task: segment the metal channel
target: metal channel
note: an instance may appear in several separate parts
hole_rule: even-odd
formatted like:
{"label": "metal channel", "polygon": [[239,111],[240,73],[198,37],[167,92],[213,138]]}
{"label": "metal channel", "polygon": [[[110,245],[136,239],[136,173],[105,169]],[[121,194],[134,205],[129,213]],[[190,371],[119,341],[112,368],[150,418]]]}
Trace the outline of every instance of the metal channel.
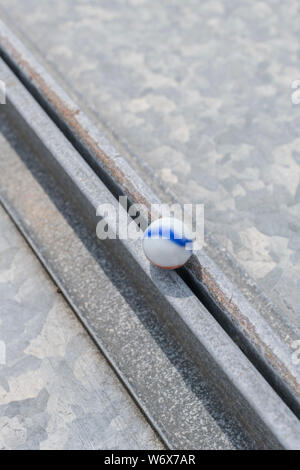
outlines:
{"label": "metal channel", "polygon": [[0,200],[71,305],[109,362],[168,447],[179,449],[256,449],[255,443],[233,418],[207,381],[187,358],[182,349],[170,337],[155,317],[155,312],[133,285],[129,276],[102,245],[88,230],[79,210],[71,208],[65,196],[47,170],[41,166],[39,154],[28,144],[26,135],[22,136],[15,120],[10,121],[4,107],[0,107]]}
{"label": "metal channel", "polygon": [[[292,362],[292,352],[263,317],[246,299],[221,271],[203,250],[202,250],[194,255],[186,267],[179,272],[181,276],[198,297],[266,379],[299,418],[300,416],[300,372]],[[131,203],[141,203],[150,208],[151,203],[156,203],[160,201],[143,182],[105,137],[101,134],[78,107],[37,62],[18,39],[14,36],[4,23],[0,21],[0,54],[42,106],[109,189],[115,196],[126,195]]]}
{"label": "metal channel", "polygon": [[47,170],[40,162],[39,156],[20,133],[15,121],[10,121],[0,113],[0,188],[0,200],[63,294],[129,392],[168,448],[179,449],[254,449],[261,446],[242,429],[207,380],[189,359],[177,342],[173,340],[156,316],[155,311],[135,286],[133,280],[102,244],[88,230],[81,211],[71,205]]}
{"label": "metal channel", "polygon": [[[300,424],[295,416],[202,304],[176,272],[164,272],[150,267],[142,252],[141,243],[130,240],[105,240],[104,247],[117,259],[120,266],[125,270],[127,278],[133,281],[146,300],[155,311],[160,323],[182,346],[202,375],[207,378],[231,412],[235,414],[237,420],[262,447],[294,449],[299,448]],[[17,80],[9,68],[2,61],[1,73],[7,84],[7,103],[3,108],[16,127],[39,155],[40,161],[64,193],[65,203],[73,206],[83,215],[90,233],[94,234],[95,228],[100,219],[106,219],[105,209],[98,209],[99,204],[108,203],[117,207],[117,200],[52,121],[21,83]],[[80,314],[66,285],[62,285],[62,279],[56,279],[75,310]],[[43,262],[48,264],[51,259],[51,247],[47,251],[48,261],[40,255]],[[133,223],[124,209],[122,215],[129,225]],[[26,218],[19,214],[18,223],[27,225]],[[111,225],[110,230],[118,235],[118,228]],[[135,383],[132,379],[130,385],[133,395]],[[89,321],[81,316],[88,329]],[[30,202],[34,217],[34,208]],[[124,381],[130,382],[127,377]]]}

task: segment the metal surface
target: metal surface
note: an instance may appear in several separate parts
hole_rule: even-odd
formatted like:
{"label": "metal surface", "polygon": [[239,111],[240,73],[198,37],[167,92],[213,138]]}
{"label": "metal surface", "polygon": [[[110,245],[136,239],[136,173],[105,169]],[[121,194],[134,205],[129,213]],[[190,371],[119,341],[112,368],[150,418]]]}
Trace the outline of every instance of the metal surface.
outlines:
{"label": "metal surface", "polygon": [[[96,125],[100,128],[105,127],[135,158],[141,172],[146,165],[183,202],[204,202],[206,207],[206,225],[216,238],[240,263],[279,308],[278,314],[291,319],[294,326],[300,327],[299,306],[299,174],[299,105],[291,104],[292,83],[299,78],[299,38],[300,20],[298,0],[224,1],[170,0],[166,2],[155,0],[74,0],[1,0],[0,4],[25,43],[38,55],[48,69],[80,103],[94,113]],[[252,290],[250,281],[243,277],[245,289]],[[243,284],[235,271],[234,283]]]}
{"label": "metal surface", "polygon": [[[211,259],[205,251],[200,251],[190,262],[183,276],[197,291],[202,300],[210,309],[217,319],[254,363],[267,379],[299,416],[300,410],[299,368],[292,364],[292,339],[298,339],[297,329],[287,322],[271,308],[267,299],[263,299],[268,307],[258,311],[228,279]],[[151,203],[158,202],[157,197],[148,189],[104,136],[91,123],[79,108],[51,78],[7,28],[1,22],[0,27],[0,39],[2,55],[12,65],[28,87],[37,97],[74,145],[85,157],[92,167],[115,195],[126,194],[132,202],[143,202],[149,207]]]}
{"label": "metal surface", "polygon": [[[120,266],[125,266],[127,278],[134,279],[143,294],[165,326],[188,350],[191,357],[203,375],[209,378],[229,407],[237,416],[248,430],[263,446],[293,448],[298,448],[299,423],[296,418],[196,298],[175,272],[169,273],[150,268],[142,253],[141,244],[127,240],[118,240],[114,242],[108,240],[105,245],[119,260]],[[108,202],[116,206],[116,201],[107,189],[47,116],[14,77],[6,66],[2,63],[2,70],[8,85],[5,112],[38,153],[40,161],[53,175],[57,184],[63,189],[66,205],[71,201],[84,216],[94,232],[97,221],[96,210],[99,203]],[[91,299],[79,307],[75,301],[79,289],[72,290],[69,276],[75,276],[74,269],[61,262],[62,249],[58,260],[41,237],[41,231],[46,230],[45,220],[41,223],[41,215],[36,212],[38,206],[32,197],[24,200],[20,191],[21,182],[13,181],[15,172],[10,161],[6,163],[3,157],[2,197],[29,238],[52,273],[59,284],[63,284],[64,293],[88,327],[91,320]],[[140,363],[137,376],[133,379],[132,363],[127,365],[128,375],[124,379],[132,392],[136,396],[137,379],[141,373]],[[100,344],[105,347],[108,355],[120,354],[120,337],[117,343],[117,350],[112,349],[112,340],[106,343],[107,339],[102,336]],[[136,360],[137,348],[131,345],[128,352],[133,352]],[[160,412],[156,418],[157,422],[161,423],[162,418]],[[169,431],[169,439],[174,438],[174,426],[173,433]],[[160,431],[163,435],[167,430],[160,427]],[[124,372],[125,363],[118,369]],[[16,187],[18,196],[14,202]],[[119,326],[117,330],[118,337],[121,333]],[[6,172],[12,170],[9,178]],[[87,293],[91,294],[92,284]],[[151,409],[151,414],[159,411]],[[90,266],[87,260],[84,266]],[[145,353],[149,359],[147,347]],[[147,389],[149,401],[149,386]],[[81,283],[86,276],[82,276]],[[152,360],[157,361],[155,355]]]}
{"label": "metal surface", "polygon": [[[177,449],[252,449],[257,447],[257,443],[247,435],[217,395],[215,390],[204,375],[199,372],[182,349],[173,339],[167,329],[162,327],[152,306],[138,290],[129,274],[107,250],[87,229],[81,212],[73,208],[64,190],[59,190],[57,183],[40,163],[41,158],[30,145],[30,138],[20,135],[18,126],[8,120],[3,108],[0,108],[0,192],[2,201],[22,232],[71,304],[98,346],[132,394],[136,401],[162,436],[168,446]],[[20,403],[19,411],[20,417],[26,411]],[[38,405],[32,402],[32,410]],[[113,447],[112,441],[107,447]],[[97,426],[93,432],[97,434]]]}
{"label": "metal surface", "polygon": [[[163,445],[120,382],[67,303],[7,214],[0,205],[0,342],[5,345],[5,357],[1,357],[0,368],[0,450],[42,449],[162,449]],[[102,303],[114,295],[115,285],[107,283],[106,289],[101,297]],[[1,152],[5,149],[2,135],[0,141]]]}

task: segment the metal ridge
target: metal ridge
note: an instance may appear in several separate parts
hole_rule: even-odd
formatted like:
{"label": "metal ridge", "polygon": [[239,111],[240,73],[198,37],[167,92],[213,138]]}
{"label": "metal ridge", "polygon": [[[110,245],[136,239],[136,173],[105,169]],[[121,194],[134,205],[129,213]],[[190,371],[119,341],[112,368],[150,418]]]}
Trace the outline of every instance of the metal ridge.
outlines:
{"label": "metal ridge", "polygon": [[[154,305],[160,319],[190,354],[196,364],[209,378],[230,408],[252,435],[266,446],[291,449],[299,448],[300,423],[295,416],[196,297],[176,272],[167,272],[151,268],[142,251],[141,243],[131,240],[117,240],[106,240],[106,246],[122,264],[126,265],[128,276],[133,279],[148,300]],[[53,122],[14,76],[9,68],[2,61],[0,70],[7,82],[7,103],[5,110],[24,137],[38,153],[41,161],[65,193],[66,200],[71,201],[84,214],[89,226],[94,230],[100,218],[106,218],[104,209],[98,209],[99,203],[109,203],[117,207],[116,199]],[[132,221],[124,209],[120,208],[123,217],[129,225]]]}
{"label": "metal ridge", "polygon": [[[73,144],[80,152],[114,195],[126,195],[130,202],[143,204],[150,209],[150,203],[159,202],[157,198],[107,140],[95,127],[78,107],[37,62],[5,25],[0,20],[0,53],[26,85]],[[183,271],[183,275],[190,285],[195,287],[202,300],[210,309],[217,319],[228,332],[270,383],[300,418],[300,381],[299,372],[291,362],[291,354],[286,346],[262,317],[229,281],[206,254],[203,250],[195,255]]]}
{"label": "metal ridge", "polygon": [[[194,255],[182,272],[184,279],[188,282],[222,326],[231,336],[298,417],[300,417],[300,373],[292,363],[291,352],[262,316],[246,299],[221,271],[203,250]],[[150,208],[151,203],[159,203],[158,199],[108,141],[96,128],[79,108],[40,65],[23,45],[0,19],[0,54],[11,67],[43,107],[114,195],[126,195],[131,203],[141,203]]]}

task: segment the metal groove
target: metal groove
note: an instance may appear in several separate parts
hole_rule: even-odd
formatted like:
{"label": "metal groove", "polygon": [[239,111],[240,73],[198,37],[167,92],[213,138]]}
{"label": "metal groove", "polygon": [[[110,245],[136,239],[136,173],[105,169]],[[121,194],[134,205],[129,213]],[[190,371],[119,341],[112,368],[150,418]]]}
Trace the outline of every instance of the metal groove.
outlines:
{"label": "metal groove", "polygon": [[[166,410],[158,410],[159,418],[155,414],[153,409],[149,408],[149,404],[145,402],[145,397],[142,396],[141,391],[137,386],[137,379],[132,383],[128,377],[128,371],[124,371],[110,350],[110,346],[102,338],[97,325],[97,317],[87,317],[86,313],[78,301],[74,300],[74,296],[71,290],[70,294],[70,283],[65,284],[65,279],[62,279],[57,266],[53,261],[56,237],[51,238],[51,256],[45,249],[45,240],[43,240],[39,231],[34,232],[34,221],[40,226],[44,224],[48,214],[43,204],[43,211],[39,213],[37,208],[34,206],[34,216],[30,207],[29,212],[19,207],[17,201],[12,199],[16,187],[21,187],[20,183],[14,184],[17,172],[14,167],[10,176],[13,192],[8,195],[6,185],[2,183],[0,194],[0,200],[29,244],[43,264],[45,268],[64,295],[66,299],[85,327],[97,345],[114,369],[121,380],[132,396],[135,401],[168,448],[172,449],[177,448],[202,448],[204,443],[209,443],[211,439],[209,435],[204,438],[205,434],[211,429],[204,421],[206,431],[202,431],[202,422],[204,419],[196,408],[193,397],[196,393],[198,385],[191,372],[193,365],[189,364],[185,375],[191,375],[192,380],[187,387],[193,389],[188,393],[186,399],[182,394],[182,385],[173,381],[173,386],[176,391],[174,397],[175,403],[177,393],[181,402],[177,402],[178,408],[176,414],[179,420],[178,426],[170,437],[167,427],[162,425],[161,415],[166,415]],[[228,432],[228,423],[224,422],[219,423],[210,431],[213,438],[213,445],[220,448],[220,443],[218,435],[218,426],[224,426]],[[164,370],[160,355],[156,350],[155,359],[159,365],[159,377],[153,376],[153,380],[159,382],[156,385],[159,391],[159,384],[164,376]],[[245,448],[243,441],[243,431],[239,437],[238,431],[233,431],[238,435],[235,439],[237,448]],[[25,185],[23,193],[30,190],[32,196],[36,191],[29,182]],[[169,376],[176,378],[176,368],[178,368],[178,364],[173,368],[169,363]],[[140,349],[142,352],[144,348],[149,348],[149,344],[141,337]],[[186,425],[189,429],[189,433],[185,430],[186,436],[181,437],[180,432],[183,432],[183,421],[186,421]],[[63,234],[64,240],[68,240],[68,247],[70,250],[70,233]],[[4,165],[1,165],[2,174],[6,182],[7,173]],[[26,180],[26,172],[21,169],[19,176],[22,180]],[[213,400],[211,400],[214,408],[213,417],[219,413],[214,409],[219,405]],[[21,131],[15,119],[12,123],[18,132]],[[87,290],[92,279],[86,278],[85,282]],[[246,440],[247,448],[253,448],[253,443]],[[205,408],[210,401],[210,396],[205,397]],[[130,375],[135,372],[134,364],[130,363],[131,370]],[[51,215],[51,220],[55,225],[55,233],[57,230],[57,222],[53,220],[53,215]],[[171,347],[170,354],[171,358],[176,357]],[[221,410],[220,417],[223,421],[224,410]],[[137,327],[135,333],[141,336],[141,333]],[[173,402],[167,403],[171,408],[175,406]],[[168,422],[168,426],[174,426],[171,422],[169,417]],[[166,383],[165,388],[170,387],[171,383]],[[47,181],[52,177],[47,173]],[[102,302],[102,294],[97,302]],[[135,349],[135,355],[139,357],[138,351]],[[193,407],[192,412],[192,416],[189,415],[192,405]],[[38,194],[38,199],[41,200],[42,194]],[[104,335],[110,339],[109,333]],[[149,400],[153,400],[151,392]],[[180,357],[180,363],[183,362],[181,357],[182,351]],[[11,167],[11,161],[7,164]],[[41,225],[37,221],[37,219],[41,221]],[[60,233],[57,238],[62,237]],[[118,343],[118,350],[121,348]],[[186,443],[189,437],[189,444]],[[74,265],[70,267],[74,270]],[[126,324],[122,326],[126,329]],[[208,395],[212,395],[211,390]],[[76,256],[80,255],[77,251]],[[210,447],[206,444],[205,448]],[[203,383],[203,377],[200,382]],[[19,211],[14,208],[18,207]],[[74,214],[71,215],[73,220]]]}
{"label": "metal groove", "polygon": [[[181,273],[196,294],[260,371],[272,386],[299,418],[300,416],[300,398],[299,375],[291,363],[291,358],[287,348],[261,316],[229,282],[204,252],[197,253]],[[83,156],[96,173],[115,196],[126,195],[131,203],[143,203],[149,208],[151,203],[159,201],[144,184],[110,144],[94,127],[82,112],[56,84],[13,35],[4,24],[0,21],[0,53],[22,82],[56,123],[73,145]]]}
{"label": "metal groove", "polygon": [[[189,352],[195,363],[208,376],[227,404],[253,436],[267,446],[289,448],[298,447],[299,422],[295,417],[213,318],[175,272],[169,273],[150,269],[149,264],[144,258],[140,244],[129,240],[108,241],[106,247],[125,265],[129,277],[135,280],[140,290],[156,308],[162,322]],[[85,214],[86,219],[94,229],[97,222],[96,209],[99,203],[108,202],[113,205],[117,205],[117,201],[52,122],[30,95],[14,77],[9,69],[4,64],[1,68],[7,79],[8,89],[6,111],[30,144],[37,151],[42,162],[55,179],[58,185],[63,188],[66,198],[72,201],[81,212]],[[124,210],[124,216],[130,224],[131,220]],[[105,219],[105,213],[100,216]]]}
{"label": "metal groove", "polygon": [[68,291],[62,283],[60,279],[56,274],[55,270],[51,268],[51,267],[41,251],[39,249],[38,245],[34,243],[18,215],[2,196],[0,195],[0,203],[11,218],[19,232],[20,232],[30,247],[37,256],[44,268],[59,288],[62,294],[85,328],[111,367],[112,367],[117,376],[132,397],[135,403],[168,449],[173,449],[172,445],[169,441],[164,431],[153,418],[151,414],[142,404],[134,389],[125,376],[112,356],[91,327],[89,323],[82,314],[81,311],[74,302]]}
{"label": "metal groove", "polygon": [[87,331],[109,364],[113,369],[119,379],[132,397],[134,401],[160,438],[168,449],[172,449],[173,448],[164,432],[153,419],[151,415],[141,403],[134,389],[128,381],[108,351],[95,334],[89,323],[82,314],[80,310],[73,301],[68,291],[64,286],[41,252],[36,244],[31,239],[29,233],[27,232],[18,216],[8,204],[4,198],[0,195],[0,203],[13,221],[15,225],[34,253],[35,253],[47,272],[53,280],[72,309],[76,314],[80,321]]}

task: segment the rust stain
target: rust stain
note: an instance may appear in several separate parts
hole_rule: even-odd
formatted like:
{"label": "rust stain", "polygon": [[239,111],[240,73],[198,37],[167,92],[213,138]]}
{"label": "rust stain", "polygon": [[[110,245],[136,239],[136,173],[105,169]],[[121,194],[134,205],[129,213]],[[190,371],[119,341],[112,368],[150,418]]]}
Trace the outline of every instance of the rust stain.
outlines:
{"label": "rust stain", "polygon": [[275,368],[280,371],[280,373],[291,386],[295,392],[299,395],[299,385],[298,381],[265,343],[257,333],[255,327],[251,322],[240,310],[231,297],[230,300],[219,287],[211,275],[199,262],[195,257],[192,257],[189,263],[189,267],[194,276],[203,282],[217,303],[227,310],[232,320],[241,327],[248,337],[250,337],[251,342],[255,342],[256,346],[262,350],[269,363]]}
{"label": "rust stain", "polygon": [[0,33],[0,39],[3,49],[8,50],[14,61],[28,76],[31,82],[35,84],[56,112],[68,125],[80,140],[99,161],[101,165],[120,185],[123,189],[126,195],[137,203],[144,204],[149,210],[150,206],[149,201],[145,198],[136,190],[128,177],[108,155],[100,148],[98,144],[80,124],[75,117],[80,113],[80,109],[70,109],[57,94],[53,89],[51,89],[43,78],[11,43],[9,40]]}
{"label": "rust stain", "polygon": [[[0,33],[0,40],[3,48],[9,52],[13,59],[27,74],[31,82],[35,84],[39,89],[58,115],[64,120],[80,140],[99,161],[100,165],[119,183],[125,193],[133,202],[143,204],[150,210],[151,202],[146,199],[142,194],[135,189],[130,180],[118,166],[115,161],[102,151],[98,144],[81,125],[75,117],[80,113],[80,109],[73,110],[68,107],[57,94],[56,92],[51,89],[43,78],[30,64],[2,33]],[[189,268],[193,274],[205,284],[215,301],[224,307],[230,315],[233,321],[239,325],[253,342],[263,351],[266,358],[273,368],[277,368],[285,379],[292,387],[295,392],[299,395],[299,385],[297,380],[274,354],[271,350],[261,339],[257,333],[255,327],[248,318],[243,315],[235,303],[224,294],[210,274],[193,256],[189,263]]]}

